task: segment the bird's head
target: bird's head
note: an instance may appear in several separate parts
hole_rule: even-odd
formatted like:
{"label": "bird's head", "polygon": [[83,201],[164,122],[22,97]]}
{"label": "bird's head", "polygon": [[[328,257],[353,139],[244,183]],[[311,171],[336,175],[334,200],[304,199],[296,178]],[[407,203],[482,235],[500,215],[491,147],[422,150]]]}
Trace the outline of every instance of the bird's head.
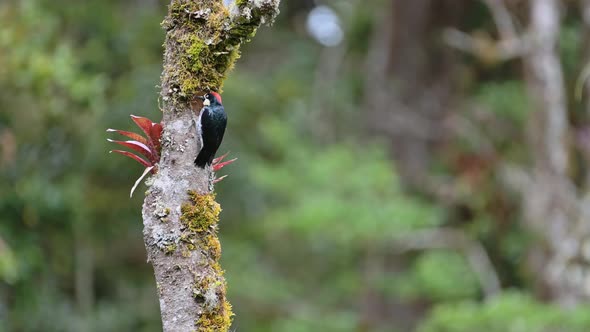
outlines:
{"label": "bird's head", "polygon": [[196,97],[198,98],[202,100],[203,100],[203,104],[204,106],[215,105],[220,105],[222,104],[222,100],[221,95],[216,92],[212,91],[202,96]]}

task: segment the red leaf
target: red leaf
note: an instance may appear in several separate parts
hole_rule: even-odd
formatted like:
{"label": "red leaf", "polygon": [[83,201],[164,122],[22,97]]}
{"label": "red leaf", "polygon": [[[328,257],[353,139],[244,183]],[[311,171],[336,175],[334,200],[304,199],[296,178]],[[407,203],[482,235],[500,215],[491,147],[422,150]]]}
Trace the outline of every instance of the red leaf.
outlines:
{"label": "red leaf", "polygon": [[216,158],[212,161],[213,166],[214,165],[222,161],[229,153],[229,151],[227,152],[221,156]]}
{"label": "red leaf", "polygon": [[154,147],[155,151],[159,157],[159,154],[161,149],[161,145],[160,141],[163,129],[161,124],[159,123],[152,123],[152,125],[150,131],[150,138]]}
{"label": "red leaf", "polygon": [[223,176],[222,176],[214,180],[213,179],[213,184],[217,183],[221,181],[229,175],[225,175]]}
{"label": "red leaf", "polygon": [[135,160],[141,164],[145,167],[150,167],[152,166],[151,163],[136,155],[130,152],[121,150],[111,150],[109,153],[115,152],[131,158]]}
{"label": "red leaf", "polygon": [[218,171],[225,166],[230,164],[236,161],[238,159],[236,158],[223,162],[219,163],[213,165],[213,171]]}
{"label": "red leaf", "polygon": [[143,117],[132,115],[131,116],[132,119],[136,124],[145,134],[148,138],[152,136],[150,134],[151,132],[153,122],[150,119]]}
{"label": "red leaf", "polygon": [[117,132],[117,133],[125,136],[131,138],[131,139],[147,145],[148,143],[146,139],[142,136],[136,133],[127,131],[112,129],[107,129],[107,132]]}
{"label": "red leaf", "polygon": [[134,141],[119,141],[115,140],[107,139],[110,143],[111,142],[127,147],[136,151],[140,153],[146,157],[151,161],[155,160],[154,159],[154,154],[152,150],[147,146],[144,144],[140,142]]}

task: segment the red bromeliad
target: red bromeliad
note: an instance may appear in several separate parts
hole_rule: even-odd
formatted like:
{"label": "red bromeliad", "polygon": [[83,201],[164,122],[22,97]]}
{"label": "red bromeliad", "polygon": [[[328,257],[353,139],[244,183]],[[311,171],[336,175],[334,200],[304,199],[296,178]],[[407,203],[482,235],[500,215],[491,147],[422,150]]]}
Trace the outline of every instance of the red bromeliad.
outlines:
{"label": "red bromeliad", "polygon": [[110,153],[115,152],[131,158],[146,167],[143,173],[137,180],[131,190],[130,194],[130,198],[141,180],[150,172],[153,174],[157,174],[157,165],[160,160],[161,145],[160,141],[163,129],[162,124],[153,122],[148,118],[131,115],[132,119],[135,123],[144,133],[145,137],[136,133],[121,130],[111,129],[107,129],[107,132],[116,132],[131,139],[132,140],[122,141],[107,139],[109,141],[129,148],[142,155],[144,158],[132,152],[121,150],[111,150]]}
{"label": "red bromeliad", "polygon": [[[230,164],[236,161],[237,159],[238,158],[234,158],[230,160],[223,162],[223,160],[229,153],[230,152],[226,152],[225,154],[219,157],[215,158],[212,162],[212,166],[213,172],[217,172],[225,166]],[[224,175],[214,180],[213,179],[213,183],[216,183],[222,180],[229,175]]]}
{"label": "red bromeliad", "polygon": [[[131,196],[141,180],[150,172],[156,175],[161,154],[161,139],[163,128],[161,124],[152,122],[149,118],[132,115],[130,116],[135,123],[143,132],[145,136],[132,132],[107,128],[107,132],[115,132],[131,139],[132,140],[121,141],[117,140],[107,139],[109,141],[134,150],[133,152],[122,150],[111,150],[109,153],[115,152],[131,158],[146,167],[142,174],[135,183],[131,190],[130,195]],[[237,158],[222,162],[228,153],[214,159],[212,163],[212,168],[215,173],[225,166],[234,162]],[[216,183],[224,179],[228,175],[225,175],[214,180],[213,183]]]}
{"label": "red bromeliad", "polygon": [[162,125],[159,123],[154,123],[148,118],[131,115],[132,120],[136,123],[139,128],[145,133],[146,137],[140,135],[132,132],[113,129],[107,129],[107,132],[116,132],[132,139],[125,141],[121,141],[106,139],[110,142],[116,143],[129,148],[138,152],[145,157],[145,159],[131,152],[120,150],[115,150],[109,151],[122,154],[135,160],[150,170],[153,174],[157,173],[157,164],[160,159],[161,146],[160,141],[162,133]]}

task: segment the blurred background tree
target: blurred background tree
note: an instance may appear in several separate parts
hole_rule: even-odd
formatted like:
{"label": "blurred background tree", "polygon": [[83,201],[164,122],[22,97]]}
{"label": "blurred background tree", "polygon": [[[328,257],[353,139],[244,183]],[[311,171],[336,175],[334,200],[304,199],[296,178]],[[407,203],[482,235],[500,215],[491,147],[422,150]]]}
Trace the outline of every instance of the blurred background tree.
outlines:
{"label": "blurred background tree", "polygon": [[[224,170],[232,175],[216,187],[223,207],[221,233],[229,296],[237,316],[233,327],[239,331],[416,331],[420,332],[523,331],[589,331],[590,251],[587,193],[590,147],[588,104],[574,96],[576,83],[589,59],[589,1],[524,0],[484,1],[388,0],[306,1],[282,0],[282,12],[273,29],[264,29],[245,49],[239,65],[226,82],[223,97],[230,123],[221,151],[230,150],[240,161]],[[158,25],[165,15],[167,0],[21,0],[0,2],[0,331],[157,331],[161,329],[152,271],[145,261],[140,211],[141,195],[127,200],[127,192],[142,168],[120,156],[108,155],[105,128],[131,126],[129,113],[160,119],[157,96],[164,34]]]}

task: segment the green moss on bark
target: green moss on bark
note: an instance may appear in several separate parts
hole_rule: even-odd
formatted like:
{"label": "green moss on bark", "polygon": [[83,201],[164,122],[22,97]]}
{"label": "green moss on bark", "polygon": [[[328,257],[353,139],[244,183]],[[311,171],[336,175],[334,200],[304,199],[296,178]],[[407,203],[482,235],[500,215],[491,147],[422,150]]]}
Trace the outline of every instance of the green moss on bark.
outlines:
{"label": "green moss on bark", "polygon": [[[239,1],[231,6],[236,6],[237,15],[230,15],[228,8],[224,6],[222,1],[197,1],[179,0],[171,3],[169,15],[161,25],[168,31],[167,44],[172,43],[178,55],[165,71],[168,75],[167,80],[170,84],[169,94],[185,99],[190,99],[196,94],[207,90],[221,91],[224,79],[234,66],[235,62],[240,56],[240,45],[253,37],[265,14],[264,8],[244,9],[246,1]],[[248,14],[239,14],[243,9]]]}
{"label": "green moss on bark", "polygon": [[203,311],[195,323],[199,332],[226,331],[230,328],[233,314],[229,303],[226,298],[226,284],[223,276],[224,272],[218,262],[221,256],[221,247],[217,235],[218,224],[221,207],[215,200],[215,194],[199,194],[193,191],[189,191],[189,201],[182,205],[180,219],[185,229],[180,238],[180,242],[183,247],[182,253],[183,257],[190,258],[190,251],[198,249],[202,251],[208,271],[204,276],[195,276],[195,284],[193,290],[193,297],[202,304]]}
{"label": "green moss on bark", "polygon": [[[233,315],[231,304],[225,300],[226,286],[225,282],[223,278],[204,277],[197,280],[194,291],[194,295],[197,300],[203,303],[203,312],[196,323],[199,332],[228,331],[231,325]],[[220,275],[223,276],[223,271],[220,271]]]}
{"label": "green moss on bark", "polygon": [[218,309],[214,311],[209,312],[202,314],[197,323],[199,332],[223,332],[228,331],[231,325],[232,321],[233,314],[231,304],[225,300]]}
{"label": "green moss on bark", "polygon": [[215,200],[215,194],[210,194],[200,195],[193,191],[189,191],[190,202],[188,202],[182,205],[181,210],[182,214],[180,219],[184,226],[186,226],[190,231],[197,232],[202,232],[213,231],[219,220],[219,214],[221,211],[221,207]]}
{"label": "green moss on bark", "polygon": [[166,246],[164,249],[165,254],[169,255],[173,254],[176,250],[177,249],[177,245],[176,244],[173,244]]}
{"label": "green moss on bark", "polygon": [[217,236],[219,217],[221,211],[221,207],[215,200],[215,194],[210,194],[200,195],[192,191],[189,193],[190,201],[182,205],[181,210],[182,213],[180,219],[185,229],[179,238],[184,250],[192,251],[198,249],[200,249],[206,253],[209,258],[216,262],[221,258],[221,246]]}

